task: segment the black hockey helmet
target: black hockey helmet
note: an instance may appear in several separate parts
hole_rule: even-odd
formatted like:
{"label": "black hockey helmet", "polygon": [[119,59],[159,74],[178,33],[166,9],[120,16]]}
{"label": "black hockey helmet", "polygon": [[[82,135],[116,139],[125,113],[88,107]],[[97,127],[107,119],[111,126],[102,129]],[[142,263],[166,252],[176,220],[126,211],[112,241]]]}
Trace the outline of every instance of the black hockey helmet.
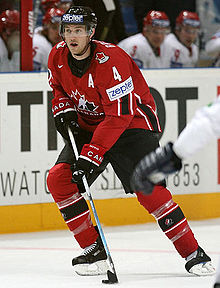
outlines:
{"label": "black hockey helmet", "polygon": [[85,25],[88,33],[91,34],[92,34],[92,29],[97,27],[97,18],[95,14],[91,8],[84,6],[72,6],[62,15],[61,20],[60,30],[60,34],[63,38],[64,28],[65,24],[76,24]]}

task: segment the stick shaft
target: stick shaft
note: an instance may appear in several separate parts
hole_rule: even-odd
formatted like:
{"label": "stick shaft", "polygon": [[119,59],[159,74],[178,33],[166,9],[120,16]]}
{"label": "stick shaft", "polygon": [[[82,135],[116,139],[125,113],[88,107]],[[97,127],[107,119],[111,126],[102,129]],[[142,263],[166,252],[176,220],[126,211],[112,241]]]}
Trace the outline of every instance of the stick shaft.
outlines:
{"label": "stick shaft", "polygon": [[[94,215],[95,220],[97,225],[98,231],[99,229],[100,236],[104,246],[110,266],[114,274],[116,275],[116,272],[109,249],[108,248],[107,242],[102,229],[99,219],[94,203],[90,190],[85,174],[82,179],[87,195],[91,206],[92,211]],[[79,155],[75,141],[74,137],[69,127],[68,130],[68,131],[70,139],[72,146],[76,159],[78,159]]]}

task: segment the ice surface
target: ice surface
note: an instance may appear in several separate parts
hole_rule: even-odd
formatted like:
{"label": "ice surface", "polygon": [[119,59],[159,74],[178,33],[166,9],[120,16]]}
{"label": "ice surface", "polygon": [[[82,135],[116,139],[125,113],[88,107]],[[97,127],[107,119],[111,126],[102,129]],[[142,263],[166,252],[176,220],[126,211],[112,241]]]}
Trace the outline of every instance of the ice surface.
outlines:
{"label": "ice surface", "polygon": [[[107,277],[101,276],[92,276],[88,277],[75,274],[71,265],[71,259],[82,252],[69,230],[59,231],[0,235],[0,288],[38,288],[107,287],[141,287],[152,288],[156,287],[183,288],[213,288],[214,276],[198,277],[188,274],[184,268],[185,260],[180,257],[175,250],[172,244],[160,230],[154,222],[153,224],[113,227],[105,227],[103,228],[120,283],[111,285],[101,283],[101,279],[107,279]],[[210,256],[216,267],[220,253],[220,219],[214,219],[203,221],[191,221],[190,224],[197,239],[200,245]]]}

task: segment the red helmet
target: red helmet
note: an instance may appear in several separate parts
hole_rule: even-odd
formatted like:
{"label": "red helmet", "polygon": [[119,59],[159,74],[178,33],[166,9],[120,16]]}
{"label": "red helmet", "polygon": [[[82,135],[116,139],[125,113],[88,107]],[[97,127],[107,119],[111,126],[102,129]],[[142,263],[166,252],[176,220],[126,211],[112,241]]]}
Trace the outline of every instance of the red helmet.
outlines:
{"label": "red helmet", "polygon": [[153,26],[164,27],[166,28],[170,26],[170,22],[165,12],[152,10],[153,11],[149,11],[147,15],[144,17],[143,22],[143,26],[149,25]]}
{"label": "red helmet", "polygon": [[61,21],[61,17],[64,13],[65,12],[57,8],[50,8],[45,14],[42,21],[43,25],[45,25],[51,23],[60,23]]}
{"label": "red helmet", "polygon": [[72,0],[41,0],[41,5],[44,11],[46,11],[51,8],[54,8],[58,6],[58,4],[60,4],[68,2],[68,3],[72,3]]}
{"label": "red helmet", "polygon": [[4,10],[0,15],[0,33],[5,29],[7,29],[11,31],[18,30],[19,30],[20,19],[20,15],[19,11],[15,10]]}
{"label": "red helmet", "polygon": [[41,5],[44,11],[46,11],[51,8],[55,7],[56,5],[59,1],[60,0],[41,0]]}
{"label": "red helmet", "polygon": [[176,26],[184,25],[188,25],[196,28],[200,28],[200,21],[199,17],[197,13],[184,10],[185,11],[180,12],[180,13],[176,19]]}

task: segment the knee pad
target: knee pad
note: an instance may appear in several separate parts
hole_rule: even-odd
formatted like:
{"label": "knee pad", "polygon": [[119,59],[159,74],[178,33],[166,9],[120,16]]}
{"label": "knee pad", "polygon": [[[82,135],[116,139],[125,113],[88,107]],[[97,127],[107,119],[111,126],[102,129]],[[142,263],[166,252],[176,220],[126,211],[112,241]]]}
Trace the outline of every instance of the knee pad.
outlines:
{"label": "knee pad", "polygon": [[59,202],[70,197],[74,194],[78,192],[78,188],[77,185],[71,182],[72,177],[72,173],[70,168],[70,164],[64,163],[59,163],[52,167],[49,171],[49,173],[47,179],[47,186],[55,201],[55,202]]}

